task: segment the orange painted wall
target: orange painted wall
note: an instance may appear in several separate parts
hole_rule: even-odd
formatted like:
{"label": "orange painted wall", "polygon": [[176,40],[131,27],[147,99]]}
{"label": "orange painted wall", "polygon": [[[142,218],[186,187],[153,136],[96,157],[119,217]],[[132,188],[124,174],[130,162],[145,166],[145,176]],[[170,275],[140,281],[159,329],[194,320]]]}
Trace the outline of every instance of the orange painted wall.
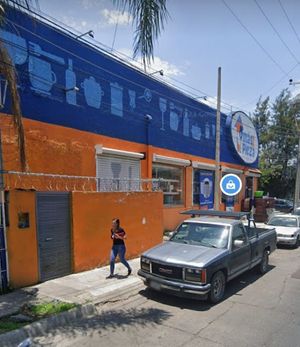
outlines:
{"label": "orange painted wall", "polygon": [[73,227],[74,273],[93,268],[108,263],[110,250],[112,245],[112,241],[110,237],[111,222],[113,218],[118,217],[121,221],[121,225],[125,230],[127,234],[126,246],[127,248],[127,258],[132,258],[139,255],[145,250],[161,242],[163,234],[163,217],[162,213],[163,201],[162,193],[146,193],[142,192],[126,193],[74,193],[72,195]]}
{"label": "orange painted wall", "polygon": [[[100,144],[106,147],[146,153],[146,160],[141,160],[141,172],[142,178],[152,178],[152,161],[153,153],[172,157],[198,161],[203,163],[214,164],[214,160],[211,160],[169,150],[112,138],[100,135],[31,120],[24,118],[24,125],[26,137],[26,148],[29,171],[32,172],[95,177],[96,173],[95,145]],[[6,189],[14,189],[18,188],[33,189],[41,191],[46,190],[63,190],[81,191],[85,189],[90,190],[96,190],[95,180],[78,180],[53,179],[51,183],[44,177],[23,176],[5,175]],[[12,117],[0,113],[1,123],[4,164],[4,169],[20,171],[17,147],[17,140],[12,122]],[[186,167],[184,176],[185,186],[183,204],[180,208],[176,207],[164,207],[164,229],[174,229],[182,217],[177,212],[192,207],[192,167]],[[220,165],[246,171],[246,167],[222,162]],[[244,191],[240,193],[239,202],[234,209],[239,210]],[[219,209],[225,209],[222,203]],[[151,183],[147,187],[151,190]]]}
{"label": "orange painted wall", "polygon": [[[12,288],[22,287],[34,284],[38,282],[38,269],[37,246],[36,221],[35,208],[35,193],[26,191],[10,191],[9,200],[9,220],[10,224],[7,230],[7,241],[9,260],[9,264],[10,284]],[[28,212],[30,215],[30,228],[18,229],[18,212]]]}
{"label": "orange painted wall", "polygon": [[[81,176],[96,177],[95,146],[101,144],[106,147],[139,152],[146,152],[147,146],[143,145],[77,130],[26,119],[23,119],[25,132],[26,144],[26,151],[28,167],[28,172]],[[2,135],[3,158],[5,170],[20,171],[18,154],[17,139],[11,117],[0,113],[0,127]],[[10,175],[6,175],[6,185],[7,189],[13,189],[17,188],[42,190],[66,190],[66,182],[62,179],[53,180],[51,186],[44,177],[22,176],[21,181],[18,176]],[[141,164],[142,177],[147,177],[147,161],[142,159]],[[69,185],[76,188],[71,190],[82,190],[82,185],[80,180],[75,180]],[[93,182],[95,190],[95,182],[86,180],[86,187],[90,188]]]}
{"label": "orange painted wall", "polygon": [[188,216],[180,214],[182,211],[187,209],[187,208],[183,206],[179,206],[177,207],[164,207],[163,212],[164,230],[168,230],[173,231],[178,225],[181,222],[188,217]]}

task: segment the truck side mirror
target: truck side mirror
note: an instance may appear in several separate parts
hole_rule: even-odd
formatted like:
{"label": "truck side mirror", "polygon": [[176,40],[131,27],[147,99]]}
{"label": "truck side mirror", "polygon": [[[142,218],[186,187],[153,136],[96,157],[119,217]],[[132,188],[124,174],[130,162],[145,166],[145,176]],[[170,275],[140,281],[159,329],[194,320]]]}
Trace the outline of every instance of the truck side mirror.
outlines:
{"label": "truck side mirror", "polygon": [[240,248],[244,245],[244,241],[242,240],[234,240],[234,244],[233,242],[234,248]]}
{"label": "truck side mirror", "polygon": [[177,231],[172,231],[168,233],[168,238],[169,238],[173,237],[176,232]]}

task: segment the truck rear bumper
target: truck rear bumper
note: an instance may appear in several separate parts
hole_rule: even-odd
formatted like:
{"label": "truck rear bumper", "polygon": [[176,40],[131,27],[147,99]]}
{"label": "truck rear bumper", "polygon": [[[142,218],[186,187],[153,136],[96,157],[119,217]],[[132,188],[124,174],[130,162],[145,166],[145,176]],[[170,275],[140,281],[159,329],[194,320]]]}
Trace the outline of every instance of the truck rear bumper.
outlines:
{"label": "truck rear bumper", "polygon": [[193,295],[194,296],[206,296],[210,292],[211,286],[210,284],[200,285],[189,284],[189,283],[178,282],[171,280],[166,279],[153,275],[142,270],[138,270],[138,274],[143,280],[146,286],[158,291],[166,291],[176,295],[183,296]]}

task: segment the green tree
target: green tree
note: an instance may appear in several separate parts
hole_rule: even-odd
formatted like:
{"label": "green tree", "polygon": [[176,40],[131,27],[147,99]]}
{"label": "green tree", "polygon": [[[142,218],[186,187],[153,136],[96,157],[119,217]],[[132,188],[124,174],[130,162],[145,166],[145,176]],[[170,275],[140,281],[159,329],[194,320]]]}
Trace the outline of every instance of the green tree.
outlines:
{"label": "green tree", "polygon": [[285,88],[276,99],[273,105],[272,123],[273,123],[270,129],[272,136],[271,138],[274,145],[275,150],[276,154],[276,158],[274,158],[274,162],[282,165],[282,175],[281,173],[282,182],[288,175],[288,167],[291,163],[296,157],[297,153],[296,149],[297,141],[297,134],[295,124],[296,116],[298,111],[296,106],[293,105],[290,92]]}
{"label": "green tree", "polygon": [[260,135],[260,156],[259,167],[262,172],[260,183],[260,188],[266,192],[269,192],[271,196],[282,197],[290,197],[293,195],[295,175],[295,166],[297,151],[296,145],[297,143],[297,137],[295,123],[296,117],[299,110],[299,106],[292,102],[291,93],[285,88],[278,96],[270,109],[267,105],[266,100],[258,102],[253,118],[254,123],[259,127],[258,131]]}
{"label": "green tree", "polygon": [[259,142],[261,150],[265,149],[269,143],[268,139],[269,135],[268,128],[269,130],[270,120],[270,112],[269,97],[263,100],[260,97],[256,105],[256,108],[251,118],[252,118],[253,123],[258,132]]}
{"label": "green tree", "polygon": [[134,45],[134,58],[139,54],[141,55],[145,71],[147,64],[150,64],[154,57],[154,41],[157,40],[161,32],[164,28],[164,25],[169,16],[166,6],[166,0],[113,0],[117,7],[123,11],[127,9],[133,18],[133,24],[135,28]]}

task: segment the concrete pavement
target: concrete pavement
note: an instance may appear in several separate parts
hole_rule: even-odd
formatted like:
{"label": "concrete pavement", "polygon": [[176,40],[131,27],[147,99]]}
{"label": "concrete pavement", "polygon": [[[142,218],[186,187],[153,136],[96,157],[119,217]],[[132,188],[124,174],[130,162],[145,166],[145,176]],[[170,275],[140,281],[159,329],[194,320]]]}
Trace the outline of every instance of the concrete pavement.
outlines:
{"label": "concrete pavement", "polygon": [[131,294],[129,299],[113,302],[98,306],[96,314],[52,329],[33,338],[33,342],[39,346],[80,347],[116,346],[131,347],[165,346],[180,347],[186,346],[221,347],[300,347],[300,249],[280,248],[270,255],[269,271],[263,277],[253,270],[246,273],[228,283],[226,293],[225,300],[216,305],[211,305],[206,302],[178,298],[146,289]]}
{"label": "concrete pavement", "polygon": [[127,277],[127,269],[120,263],[116,264],[115,272],[116,276],[111,279],[105,279],[109,274],[109,266],[107,266],[55,279],[36,285],[20,289],[8,294],[0,296],[0,318],[6,316],[10,315],[18,311],[24,304],[39,301],[48,301],[57,300],[79,304],[88,304],[86,303],[96,304],[111,300],[121,295],[125,295],[135,288],[142,285],[142,281],[137,277],[137,273],[139,266],[139,258],[128,261],[133,270],[131,275]]}

